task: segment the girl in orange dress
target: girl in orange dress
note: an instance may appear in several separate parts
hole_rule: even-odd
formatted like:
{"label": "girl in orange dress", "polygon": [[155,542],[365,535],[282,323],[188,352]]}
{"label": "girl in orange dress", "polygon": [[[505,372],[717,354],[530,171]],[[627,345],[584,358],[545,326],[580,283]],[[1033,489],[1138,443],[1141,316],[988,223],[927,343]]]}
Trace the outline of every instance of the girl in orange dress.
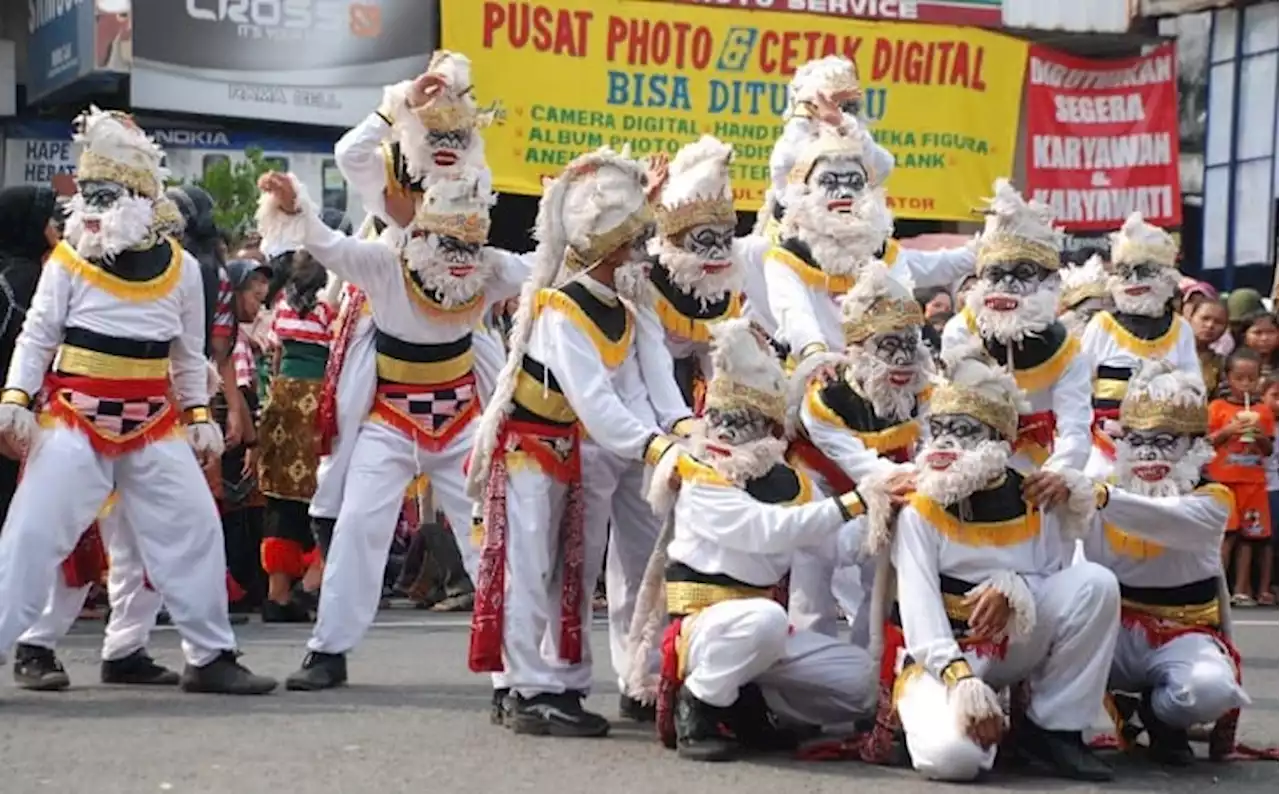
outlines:
{"label": "girl in orange dress", "polygon": [[[1275,428],[1275,418],[1270,408],[1259,401],[1259,388],[1263,361],[1255,351],[1245,348],[1234,352],[1228,360],[1224,375],[1228,396],[1211,401],[1209,408],[1209,438],[1216,451],[1216,455],[1206,468],[1210,478],[1229,487],[1234,495],[1235,505],[1229,520],[1223,552],[1224,569],[1234,563],[1235,568],[1232,604],[1239,606],[1255,605],[1252,584],[1253,553],[1256,546],[1261,554],[1264,571],[1270,569],[1272,552],[1268,539],[1271,535],[1271,521],[1267,487],[1265,463],[1272,451]],[[1263,593],[1263,603],[1271,603],[1270,593]]]}

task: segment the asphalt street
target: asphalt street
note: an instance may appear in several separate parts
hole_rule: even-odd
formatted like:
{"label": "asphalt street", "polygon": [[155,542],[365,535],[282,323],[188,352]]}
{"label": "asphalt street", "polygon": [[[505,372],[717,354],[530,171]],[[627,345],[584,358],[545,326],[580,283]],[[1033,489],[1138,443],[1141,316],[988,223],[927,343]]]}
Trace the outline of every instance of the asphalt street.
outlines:
{"label": "asphalt street", "polygon": [[[98,684],[97,657],[102,625],[81,622],[60,652],[74,683],[68,692],[46,694],[0,689],[0,793],[73,792],[78,794],[215,793],[413,794],[543,792],[547,794],[713,794],[821,794],[856,790],[919,794],[951,788],[922,781],[911,770],[772,759],[723,765],[699,765],[681,761],[655,743],[650,729],[618,722],[610,739],[570,740],[514,736],[488,723],[488,682],[465,669],[468,617],[386,610],[350,663],[351,686],[336,691],[308,694],[282,692],[264,698],[234,698],[108,687]],[[964,788],[968,791],[1139,792],[1276,792],[1279,765],[1267,762],[1207,763],[1171,774],[1136,760],[1120,760],[1118,780],[1105,787],[1072,784],[1000,773]],[[1242,739],[1261,746],[1277,744],[1277,613],[1272,610],[1240,610],[1235,619],[1245,664],[1245,683],[1255,703],[1242,718]],[[247,663],[253,670],[283,677],[301,661],[307,627],[254,624],[237,627]],[[617,714],[617,689],[608,670],[605,628],[597,621],[593,634],[598,689],[590,704],[610,717]],[[159,629],[152,640],[153,654],[170,665],[180,665],[177,636],[171,629]]]}

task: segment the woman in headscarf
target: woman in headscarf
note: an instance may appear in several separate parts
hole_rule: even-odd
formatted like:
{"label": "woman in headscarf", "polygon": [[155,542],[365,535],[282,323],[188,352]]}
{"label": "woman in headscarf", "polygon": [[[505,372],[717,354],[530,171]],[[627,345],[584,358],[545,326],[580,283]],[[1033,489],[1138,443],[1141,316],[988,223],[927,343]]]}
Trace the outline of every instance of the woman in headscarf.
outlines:
{"label": "woman in headscarf", "polygon": [[[54,191],[47,187],[23,185],[0,189],[0,372],[7,372],[24,319],[39,278],[44,260],[59,240],[56,222],[58,207]],[[5,517],[18,480],[19,464],[17,460],[0,457],[0,526]]]}

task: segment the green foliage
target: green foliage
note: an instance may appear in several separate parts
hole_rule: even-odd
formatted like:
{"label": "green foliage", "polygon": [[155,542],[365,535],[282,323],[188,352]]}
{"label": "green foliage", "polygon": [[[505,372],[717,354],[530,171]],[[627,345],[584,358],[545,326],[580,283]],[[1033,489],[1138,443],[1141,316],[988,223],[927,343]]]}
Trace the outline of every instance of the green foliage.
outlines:
{"label": "green foliage", "polygon": [[234,161],[221,158],[208,164],[201,178],[191,182],[209,193],[215,204],[215,220],[218,228],[227,232],[234,238],[240,238],[251,229],[259,195],[257,180],[261,175],[275,166],[269,158],[265,158],[261,149],[249,148],[244,151],[244,160]]}

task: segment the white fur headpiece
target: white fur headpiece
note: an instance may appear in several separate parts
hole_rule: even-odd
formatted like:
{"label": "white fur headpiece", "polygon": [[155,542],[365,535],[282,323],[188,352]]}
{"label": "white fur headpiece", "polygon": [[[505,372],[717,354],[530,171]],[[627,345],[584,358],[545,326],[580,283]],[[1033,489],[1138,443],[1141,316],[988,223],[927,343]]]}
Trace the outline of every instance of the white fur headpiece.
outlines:
{"label": "white fur headpiece", "polygon": [[780,426],[785,425],[787,379],[777,358],[758,337],[749,319],[737,318],[716,323],[710,326],[712,374],[706,388],[706,408],[728,411],[751,409],[773,420]]}
{"label": "white fur headpiece", "polygon": [[1070,309],[1089,299],[1106,297],[1110,294],[1107,281],[1108,276],[1100,256],[1095,253],[1083,265],[1061,268],[1062,288],[1059,306],[1064,310]]}
{"label": "white fur headpiece", "polygon": [[1126,220],[1120,230],[1111,235],[1111,260],[1113,265],[1150,263],[1170,268],[1176,268],[1179,249],[1178,244],[1168,232],[1145,221],[1141,213],[1135,211]]}
{"label": "white fur headpiece", "polygon": [[1054,214],[1049,206],[1035,200],[1027,201],[1007,179],[1001,178],[994,182],[994,196],[990,198],[984,228],[979,241],[976,269],[979,273],[990,263],[1030,260],[1050,270],[1057,270],[1060,265],[1059,257],[1062,245],[1062,232],[1054,227]]}
{"label": "white fur headpiece", "polygon": [[793,105],[815,101],[819,93],[825,93],[829,98],[832,94],[847,93],[861,93],[856,67],[849,59],[837,54],[809,61],[798,68],[789,86],[789,97]]}
{"label": "white fur headpiece", "polygon": [[498,198],[492,191],[492,176],[488,168],[467,167],[460,174],[433,183],[429,188],[415,216],[415,225],[432,233],[449,236],[472,244],[482,244],[487,241],[490,224],[490,210]]}
{"label": "white fur headpiece", "polygon": [[124,186],[145,197],[154,199],[160,195],[169,171],[162,166],[164,152],[127,114],[114,111],[104,111],[92,104],[87,111],[77,116],[73,123],[75,130],[73,141],[80,149],[76,178],[81,181],[98,180],[113,182]]}
{"label": "white fur headpiece", "polygon": [[1166,360],[1143,359],[1140,368],[1129,381],[1129,387],[1120,408],[1120,422],[1125,428],[1148,431],[1167,431],[1196,436],[1204,434],[1208,426],[1207,402],[1203,383],[1197,374],[1179,370]]}
{"label": "white fur headpiece", "polygon": [[708,134],[681,148],[669,166],[667,181],[662,188],[657,214],[659,232],[666,237],[674,237],[694,226],[708,224],[736,224],[736,215],[734,210],[729,167],[734,155],[733,147]]}
{"label": "white fur headpiece", "polygon": [[[874,171],[867,159],[866,137],[860,125],[851,117],[846,115],[844,123],[837,127],[822,123],[813,137],[808,140],[798,152],[787,178],[789,187],[804,186],[818,163],[825,160],[840,159],[855,160],[870,171]],[[877,183],[876,174],[869,173],[869,182]]]}
{"label": "white fur headpiece", "polygon": [[1019,415],[1029,410],[1025,395],[1012,374],[992,360],[980,343],[975,340],[946,348],[941,355],[945,377],[940,378],[931,395],[929,409],[932,414],[958,414],[970,416],[999,431],[1006,441],[1013,442],[1017,437]]}
{"label": "white fur headpiece", "polygon": [[647,170],[645,164],[630,157],[629,147],[625,146],[620,153],[606,146],[576,158],[545,192],[558,194],[553,207],[547,207],[555,215],[543,218],[544,203],[539,212],[537,228],[554,227],[553,237],[561,238],[565,265],[574,272],[592,265],[635,238],[654,219],[646,196]]}

